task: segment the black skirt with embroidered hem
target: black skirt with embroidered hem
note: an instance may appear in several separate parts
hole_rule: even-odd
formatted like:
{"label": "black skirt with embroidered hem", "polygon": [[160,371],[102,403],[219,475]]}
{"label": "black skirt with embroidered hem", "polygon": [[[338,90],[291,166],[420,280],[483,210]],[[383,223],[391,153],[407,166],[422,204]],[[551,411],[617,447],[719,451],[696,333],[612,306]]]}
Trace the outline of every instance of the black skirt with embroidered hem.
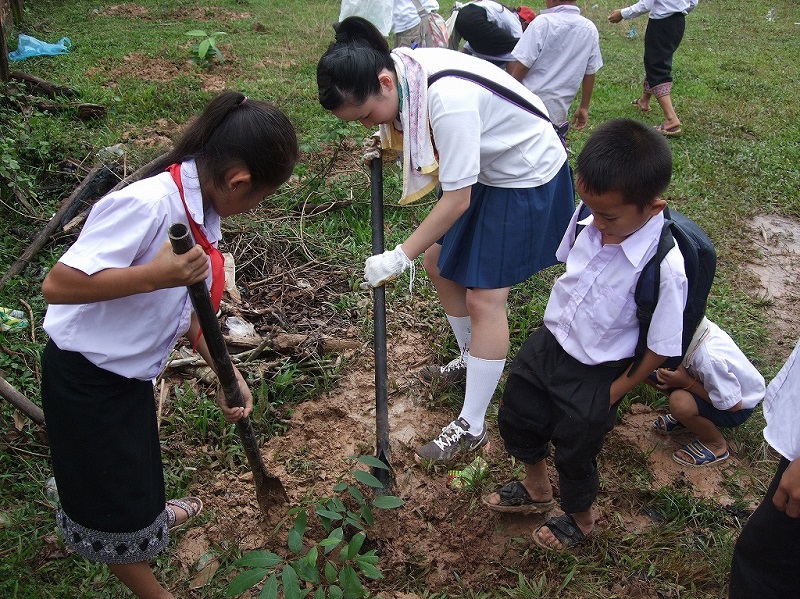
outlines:
{"label": "black skirt with embroidered hem", "polygon": [[[128,557],[137,556],[131,561],[142,561],[144,554],[153,555],[166,547],[165,490],[152,382],[126,378],[95,366],[79,353],[62,350],[51,340],[42,354],[42,399],[54,472],[62,510],[67,519],[59,517],[59,524],[67,542],[83,555],[101,561],[107,551],[83,551],[85,543],[69,536],[76,531],[95,542],[109,545],[120,542],[143,543],[142,530],[153,534],[147,550],[127,552]],[[113,563],[130,563],[118,555]]]}
{"label": "black skirt with embroidered hem", "polygon": [[567,160],[552,180],[542,186],[531,188],[506,188],[492,187],[477,183],[472,186],[469,208],[451,227],[439,242],[442,246],[438,264],[442,276],[468,288],[491,289],[505,288],[524,281],[541,270],[558,262],[555,254],[575,209],[574,192],[569,164]]}

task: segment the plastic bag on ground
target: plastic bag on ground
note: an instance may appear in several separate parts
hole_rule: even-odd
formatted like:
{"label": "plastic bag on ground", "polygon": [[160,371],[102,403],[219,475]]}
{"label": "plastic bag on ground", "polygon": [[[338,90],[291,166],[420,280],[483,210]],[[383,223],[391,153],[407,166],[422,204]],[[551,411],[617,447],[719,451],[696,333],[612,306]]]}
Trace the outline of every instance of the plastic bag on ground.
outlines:
{"label": "plastic bag on ground", "polygon": [[33,37],[23,34],[19,34],[18,41],[18,46],[16,50],[9,53],[9,59],[14,60],[20,60],[31,57],[64,54],[69,52],[72,44],[69,38],[63,37],[55,44],[44,42]]}

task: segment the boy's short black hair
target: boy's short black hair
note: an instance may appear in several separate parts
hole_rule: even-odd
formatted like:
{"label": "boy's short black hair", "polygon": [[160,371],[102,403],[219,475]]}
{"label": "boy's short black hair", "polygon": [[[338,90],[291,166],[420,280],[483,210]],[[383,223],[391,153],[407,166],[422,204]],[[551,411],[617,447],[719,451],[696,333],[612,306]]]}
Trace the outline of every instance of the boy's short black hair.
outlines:
{"label": "boy's short black hair", "polygon": [[578,157],[576,174],[582,186],[591,193],[601,195],[610,192],[619,192],[625,204],[634,204],[644,209],[655,199],[659,198],[669,185],[672,171],[672,155],[669,145],[663,135],[652,127],[631,119],[617,118],[605,122],[592,133]]}

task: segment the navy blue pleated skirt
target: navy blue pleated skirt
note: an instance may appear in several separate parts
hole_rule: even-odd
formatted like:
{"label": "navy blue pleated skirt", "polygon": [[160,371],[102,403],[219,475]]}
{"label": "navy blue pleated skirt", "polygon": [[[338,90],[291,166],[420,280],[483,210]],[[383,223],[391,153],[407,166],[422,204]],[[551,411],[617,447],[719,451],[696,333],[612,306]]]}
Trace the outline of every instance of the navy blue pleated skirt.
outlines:
{"label": "navy blue pleated skirt", "polygon": [[438,264],[442,276],[469,288],[492,289],[509,287],[525,280],[537,272],[558,262],[555,253],[575,208],[574,192],[569,165],[566,161],[558,174],[547,184],[532,188],[498,188],[477,183],[473,185],[469,208],[440,240],[442,247]]}

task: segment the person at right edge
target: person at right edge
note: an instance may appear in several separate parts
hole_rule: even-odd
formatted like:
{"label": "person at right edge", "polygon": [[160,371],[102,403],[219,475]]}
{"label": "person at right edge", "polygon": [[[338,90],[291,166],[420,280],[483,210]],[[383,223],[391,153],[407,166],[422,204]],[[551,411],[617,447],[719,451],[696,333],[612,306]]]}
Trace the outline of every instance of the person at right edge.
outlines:
{"label": "person at right edge", "polygon": [[511,364],[497,421],[507,452],[524,465],[525,479],[510,482],[482,500],[493,511],[524,513],[545,513],[553,507],[553,494],[546,463],[552,446],[563,514],[550,518],[533,533],[533,542],[547,549],[562,550],[584,542],[597,526],[593,506],[600,487],[596,460],[607,434],[613,429],[620,400],[668,357],[682,354],[683,315],[688,295],[688,283],[683,256],[676,243],[661,262],[658,299],[647,334],[646,350],[642,356],[635,355],[640,329],[634,293],[641,272],[657,250],[665,220],[663,194],[670,183],[673,157],[665,139],[651,127],[632,119],[613,119],[602,124],[589,138],[577,159],[576,191],[592,215],[579,221],[582,205],[577,208],[555,256],[566,264],[566,271],[554,284],[544,314],[544,324],[526,340]]}
{"label": "person at right edge", "polygon": [[763,410],[766,423],[764,438],[780,455],[776,473],[763,500],[744,526],[735,545],[730,576],[729,599],[800,599],[800,494],[800,339],[797,345],[780,371],[767,387]]}
{"label": "person at right edge", "polygon": [[651,111],[650,104],[651,96],[655,96],[664,114],[664,121],[654,128],[664,136],[676,136],[682,133],[682,124],[675,111],[671,100],[673,55],[682,41],[685,29],[685,16],[697,6],[698,0],[640,0],[636,3],[623,9],[614,10],[608,18],[611,23],[618,23],[622,20],[635,18],[649,11],[650,15],[645,35],[644,48],[644,61],[645,75],[642,95],[632,101],[632,105],[645,113]]}

